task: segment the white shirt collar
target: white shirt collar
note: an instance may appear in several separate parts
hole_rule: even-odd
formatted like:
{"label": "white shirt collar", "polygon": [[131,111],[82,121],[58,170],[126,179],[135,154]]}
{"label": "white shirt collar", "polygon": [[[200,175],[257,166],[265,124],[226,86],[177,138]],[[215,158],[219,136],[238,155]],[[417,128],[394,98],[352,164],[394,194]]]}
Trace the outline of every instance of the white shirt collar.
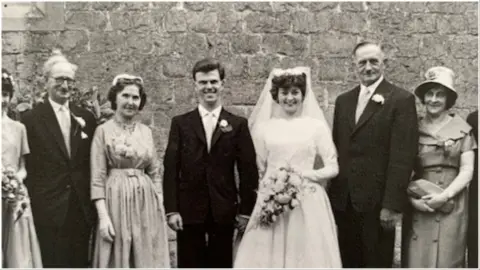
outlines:
{"label": "white shirt collar", "polygon": [[67,110],[68,113],[69,109],[69,101],[68,101],[63,105],[60,104],[53,101],[49,96],[48,101],[49,99],[51,106],[52,104],[53,111],[54,109],[55,113],[59,112],[60,108],[63,107]]}
{"label": "white shirt collar", "polygon": [[218,118],[220,113],[222,109],[222,106],[220,106],[216,108],[212,111],[211,112],[206,109],[201,105],[199,103],[198,108],[200,115],[202,118],[211,113],[213,114],[215,118]]}
{"label": "white shirt collar", "polygon": [[361,91],[360,92],[360,93],[364,93],[368,88],[369,94],[369,96],[372,96],[376,89],[383,80],[384,79],[383,74],[376,82],[367,87],[362,84],[360,84]]}

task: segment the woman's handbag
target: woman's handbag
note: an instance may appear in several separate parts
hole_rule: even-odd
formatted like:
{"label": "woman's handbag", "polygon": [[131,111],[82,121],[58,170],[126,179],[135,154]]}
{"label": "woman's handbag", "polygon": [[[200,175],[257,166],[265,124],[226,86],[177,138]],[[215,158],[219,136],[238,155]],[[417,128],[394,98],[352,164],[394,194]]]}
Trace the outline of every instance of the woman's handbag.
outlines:
{"label": "woman's handbag", "polygon": [[[419,199],[426,195],[433,194],[438,194],[444,191],[444,189],[433,183],[423,179],[420,179],[415,181],[410,182],[409,187],[408,185],[407,191],[408,195],[416,199]],[[450,213],[454,207],[454,203],[452,200],[448,200],[445,204],[441,206],[438,210],[446,214]]]}

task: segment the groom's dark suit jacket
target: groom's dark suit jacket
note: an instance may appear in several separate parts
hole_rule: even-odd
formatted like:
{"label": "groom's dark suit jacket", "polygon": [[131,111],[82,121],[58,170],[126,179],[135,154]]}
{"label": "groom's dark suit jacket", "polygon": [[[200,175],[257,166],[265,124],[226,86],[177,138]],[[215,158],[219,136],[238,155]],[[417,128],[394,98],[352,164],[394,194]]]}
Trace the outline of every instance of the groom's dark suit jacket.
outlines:
{"label": "groom's dark suit jacket", "polygon": [[357,124],[355,122],[355,117],[357,102],[360,86],[340,95],[336,101],[333,130],[333,139],[338,150],[340,172],[337,178],[332,180],[329,193],[333,208],[340,211],[344,211],[349,197],[353,207],[357,212],[366,212],[381,208],[402,211],[407,204],[407,195],[406,191],[411,175],[418,147],[418,129],[415,99],[412,94],[395,86],[383,79],[372,96],[376,94],[383,96],[385,101],[383,105],[372,100],[367,105]]}
{"label": "groom's dark suit jacket", "polygon": [[[214,133],[213,133],[210,154],[207,149],[204,127],[197,107],[196,109],[183,115],[175,116],[172,120],[169,139],[164,159],[164,202],[167,213],[177,212],[181,214],[184,224],[193,224],[204,223],[210,210],[215,222],[220,223],[232,223],[237,214],[250,215],[253,209],[256,199],[256,191],[258,184],[258,170],[256,164],[256,155],[246,119],[232,114],[224,109],[221,110]],[[222,131],[218,124],[223,120],[227,121],[231,127],[230,131]],[[234,171],[235,164],[237,164],[240,181],[238,192],[235,182]],[[238,194],[240,198],[240,204],[238,201]]]}

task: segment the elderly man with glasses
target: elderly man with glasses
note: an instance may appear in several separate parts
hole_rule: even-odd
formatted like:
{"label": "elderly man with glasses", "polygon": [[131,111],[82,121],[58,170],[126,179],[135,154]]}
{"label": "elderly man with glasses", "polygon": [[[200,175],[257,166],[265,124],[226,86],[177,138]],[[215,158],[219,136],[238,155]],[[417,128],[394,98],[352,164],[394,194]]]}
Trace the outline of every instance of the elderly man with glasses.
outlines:
{"label": "elderly man with glasses", "polygon": [[66,268],[85,268],[89,266],[89,240],[96,215],[90,199],[90,152],[91,140],[96,127],[96,122],[94,116],[86,110],[69,103],[69,99],[75,82],[76,65],[70,63],[58,50],[44,64],[44,73],[48,98],[45,102],[37,106],[23,117],[31,152],[27,157],[27,177],[26,184],[31,197],[32,209],[40,245],[44,267],[49,268],[57,267]]}

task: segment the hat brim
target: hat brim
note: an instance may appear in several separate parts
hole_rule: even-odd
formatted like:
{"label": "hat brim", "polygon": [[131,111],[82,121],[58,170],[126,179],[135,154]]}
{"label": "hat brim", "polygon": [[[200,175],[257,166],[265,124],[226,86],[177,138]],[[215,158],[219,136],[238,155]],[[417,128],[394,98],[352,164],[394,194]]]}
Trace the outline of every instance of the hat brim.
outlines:
{"label": "hat brim", "polygon": [[440,85],[444,87],[449,90],[450,95],[454,98],[454,100],[455,102],[458,96],[458,95],[455,89],[452,88],[446,85],[433,80],[428,80],[421,83],[421,84],[417,86],[414,92],[417,97],[423,100],[423,98],[427,90],[428,91],[434,85]]}

